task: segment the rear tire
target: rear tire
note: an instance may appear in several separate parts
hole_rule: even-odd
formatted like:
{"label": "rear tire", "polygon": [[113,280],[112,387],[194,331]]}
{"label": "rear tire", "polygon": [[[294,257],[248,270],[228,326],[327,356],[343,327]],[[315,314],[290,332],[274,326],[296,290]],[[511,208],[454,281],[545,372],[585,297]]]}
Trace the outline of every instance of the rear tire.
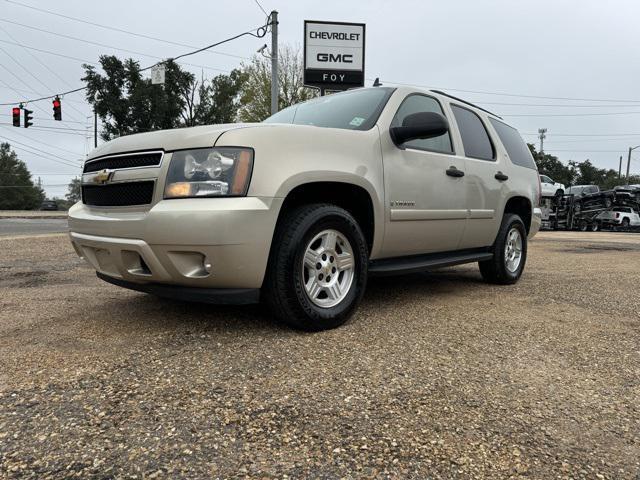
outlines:
{"label": "rear tire", "polygon": [[275,316],[292,327],[308,331],[319,331],[338,327],[347,321],[358,305],[366,288],[368,261],[368,248],[363,234],[356,220],[344,209],[328,204],[313,204],[299,207],[285,214],[276,231],[263,288],[264,298]]}
{"label": "rear tire", "polygon": [[621,224],[622,229],[627,230],[628,230],[630,226],[630,222],[629,218],[625,217],[624,217]]}
{"label": "rear tire", "polygon": [[519,215],[514,214],[505,214],[500,229],[493,247],[493,251],[494,255],[492,259],[479,262],[479,266],[481,274],[484,280],[490,283],[506,285],[516,283],[519,279],[523,271],[526,262],[527,250],[527,236],[525,226]]}

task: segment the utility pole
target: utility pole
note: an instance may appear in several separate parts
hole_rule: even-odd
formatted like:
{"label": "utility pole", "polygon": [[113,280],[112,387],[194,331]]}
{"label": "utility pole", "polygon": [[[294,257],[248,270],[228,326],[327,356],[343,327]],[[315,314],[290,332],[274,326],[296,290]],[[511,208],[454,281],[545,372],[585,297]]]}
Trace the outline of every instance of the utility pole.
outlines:
{"label": "utility pole", "polygon": [[272,115],[278,112],[278,99],[279,93],[278,70],[278,12],[274,10],[270,14],[271,34],[272,45],[271,48],[271,113]]}
{"label": "utility pole", "polygon": [[631,155],[633,150],[640,148],[640,145],[633,147],[629,147],[628,154],[628,158],[626,174],[627,182],[629,182],[630,170]]}
{"label": "utility pole", "polygon": [[97,112],[94,111],[94,148],[97,148],[97,131],[98,119]]}
{"label": "utility pole", "polygon": [[621,154],[619,161],[619,171],[618,180],[620,180],[621,179],[622,163],[623,156]]}
{"label": "utility pole", "polygon": [[544,151],[544,140],[546,137],[547,128],[541,128],[538,130],[540,142],[540,154],[542,155]]}

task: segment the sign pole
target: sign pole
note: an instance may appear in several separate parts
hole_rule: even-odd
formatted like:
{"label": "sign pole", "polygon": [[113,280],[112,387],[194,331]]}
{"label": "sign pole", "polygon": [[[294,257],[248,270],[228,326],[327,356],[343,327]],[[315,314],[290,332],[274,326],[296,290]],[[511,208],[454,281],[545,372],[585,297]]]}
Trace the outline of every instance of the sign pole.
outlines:
{"label": "sign pole", "polygon": [[271,34],[272,39],[271,58],[271,113],[272,115],[278,112],[279,81],[278,80],[278,12],[274,10],[271,13]]}

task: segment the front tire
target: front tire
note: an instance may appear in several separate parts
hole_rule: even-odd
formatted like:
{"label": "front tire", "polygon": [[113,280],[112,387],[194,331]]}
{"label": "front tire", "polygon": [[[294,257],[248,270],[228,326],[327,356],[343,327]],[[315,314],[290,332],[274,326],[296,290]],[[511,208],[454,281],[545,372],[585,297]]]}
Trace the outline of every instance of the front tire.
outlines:
{"label": "front tire", "polygon": [[481,274],[484,280],[490,283],[506,285],[516,283],[519,279],[524,269],[527,253],[527,236],[525,226],[519,215],[514,214],[505,214],[493,248],[494,255],[492,259],[479,262],[479,266]]}
{"label": "front tire", "polygon": [[318,331],[334,328],[346,322],[355,310],[363,295],[367,282],[368,248],[363,234],[356,220],[344,209],[328,204],[313,204],[299,207],[287,213],[278,226],[274,239],[263,290],[265,299],[276,317],[293,327],[308,331]]}

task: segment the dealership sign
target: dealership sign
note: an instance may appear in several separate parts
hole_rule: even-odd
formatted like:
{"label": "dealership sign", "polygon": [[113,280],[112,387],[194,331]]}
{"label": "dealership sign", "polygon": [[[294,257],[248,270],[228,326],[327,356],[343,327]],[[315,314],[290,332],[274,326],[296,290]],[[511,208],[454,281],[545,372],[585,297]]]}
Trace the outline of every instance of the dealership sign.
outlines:
{"label": "dealership sign", "polygon": [[331,90],[344,90],[364,85],[365,45],[365,24],[316,21],[304,21],[304,28],[305,33],[304,42],[304,85]]}

